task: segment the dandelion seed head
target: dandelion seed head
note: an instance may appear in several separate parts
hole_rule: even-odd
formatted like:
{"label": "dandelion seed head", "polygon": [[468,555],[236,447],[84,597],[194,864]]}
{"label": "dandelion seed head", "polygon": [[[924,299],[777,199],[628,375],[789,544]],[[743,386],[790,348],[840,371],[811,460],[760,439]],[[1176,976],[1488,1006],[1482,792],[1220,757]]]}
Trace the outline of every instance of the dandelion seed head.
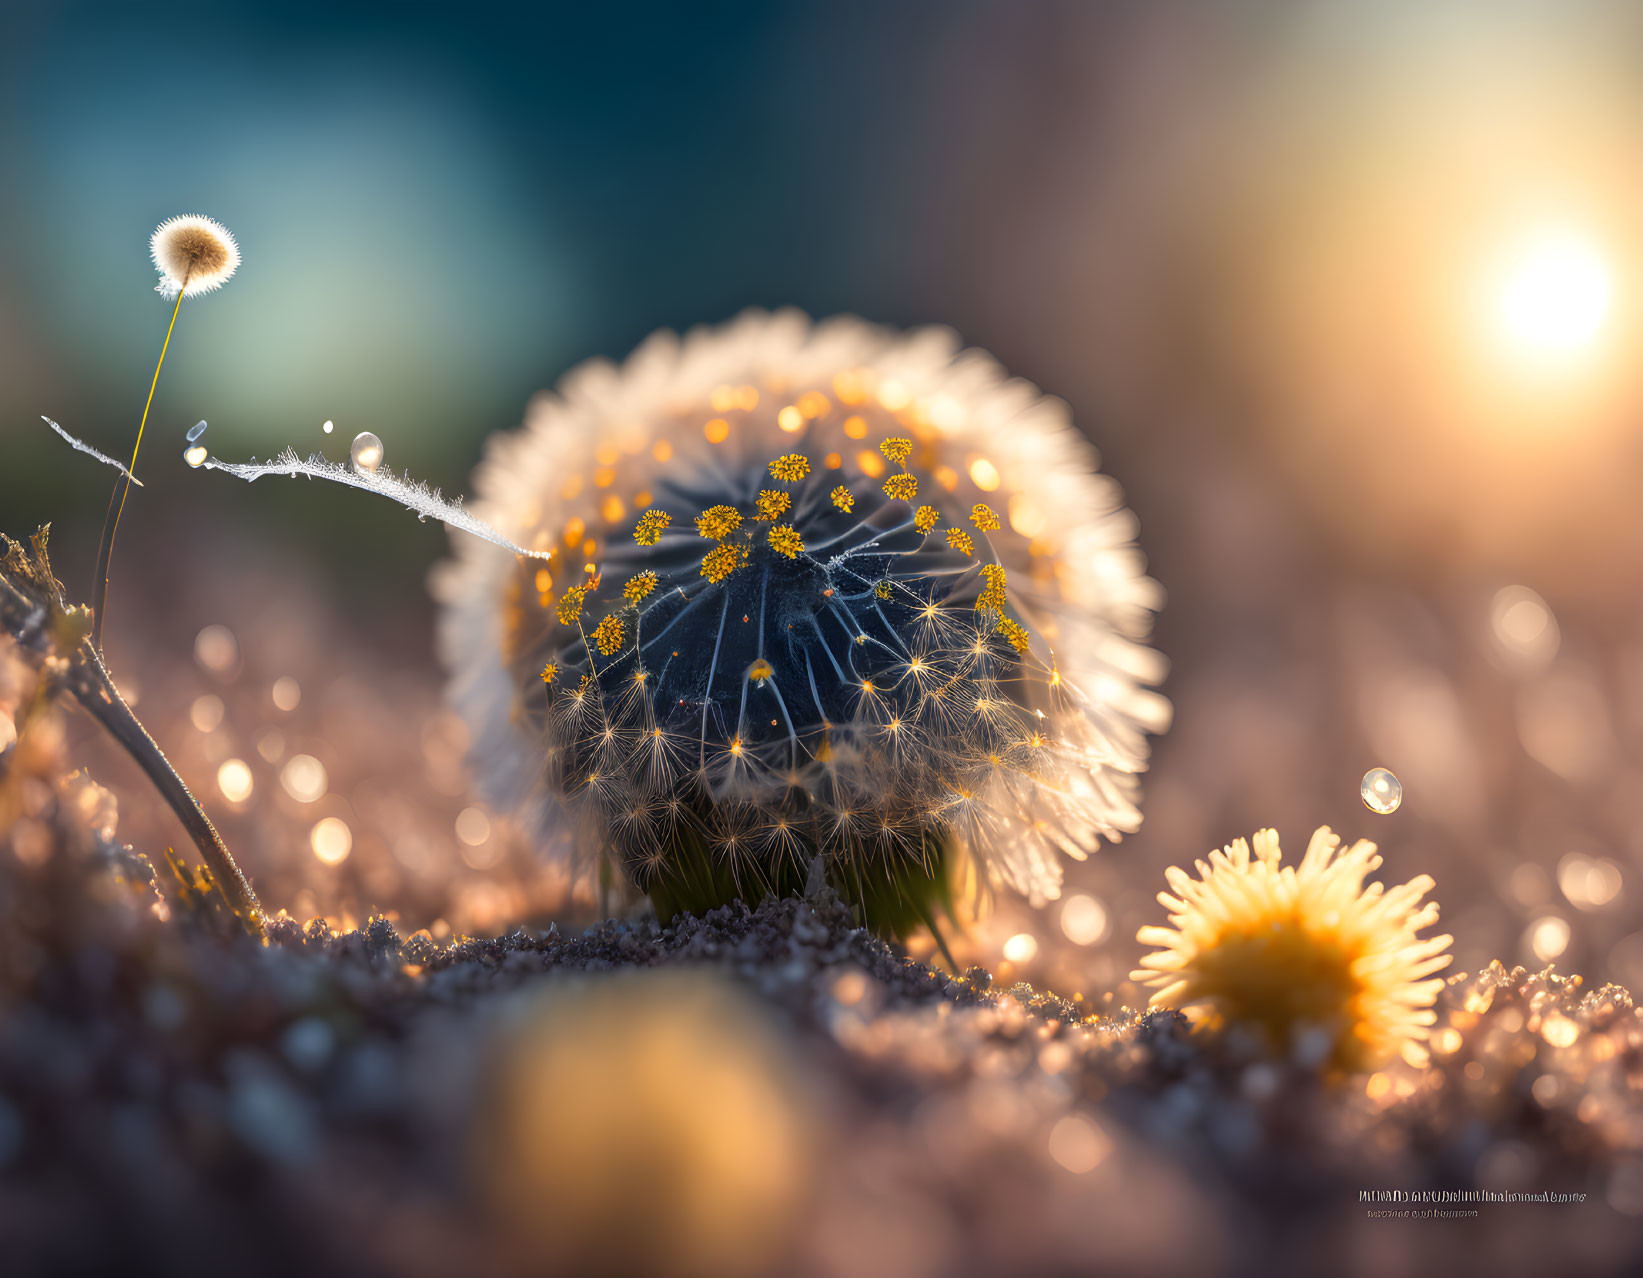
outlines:
{"label": "dandelion seed head", "polygon": [[1307,1050],[1309,1042],[1326,1043],[1329,1064],[1350,1071],[1374,1068],[1426,1034],[1443,980],[1432,975],[1450,964],[1449,935],[1421,938],[1417,933],[1437,922],[1437,905],[1420,903],[1434,883],[1423,875],[1390,890],[1364,879],[1382,864],[1373,843],[1361,840],[1342,850],[1338,837],[1325,826],[1314,833],[1299,865],[1283,866],[1277,832],[1263,829],[1250,842],[1240,839],[1196,863],[1197,879],[1176,867],[1166,873],[1170,890],[1158,897],[1169,912],[1170,927],[1144,926],[1136,939],[1155,948],[1131,978],[1154,989],[1151,1005],[1181,1009],[1203,1026],[1237,1025],[1255,1033],[1273,1052],[1286,1055]]}
{"label": "dandelion seed head", "polygon": [[[519,544],[600,548],[586,556],[620,584],[651,572],[656,584],[637,598],[619,585],[536,591],[526,568],[505,554],[461,543],[437,580],[453,699],[471,726],[476,774],[494,805],[521,810],[550,848],[592,861],[612,851],[629,884],[665,905],[691,907],[690,885],[712,879],[749,896],[802,888],[812,858],[850,870],[967,865],[967,880],[1045,900],[1057,893],[1062,861],[1138,828],[1137,779],[1169,707],[1153,690],[1164,664],[1146,643],[1161,592],[1144,574],[1130,515],[1061,402],[1042,396],[942,330],[896,333],[849,319],[814,324],[796,313],[750,314],[722,328],[654,336],[622,364],[583,365],[535,403],[524,431],[494,441],[475,481],[475,510]],[[964,524],[984,494],[1003,505],[1024,490],[1047,518],[1036,538],[1001,525],[928,537],[939,521]],[[576,623],[591,606],[622,622],[620,646],[608,651]],[[640,493],[700,536],[647,532]],[[643,838],[623,816],[637,801],[652,808]],[[983,455],[998,477],[986,490],[969,479]],[[550,687],[537,675],[550,660],[565,673]],[[611,495],[628,513],[606,517]]]}
{"label": "dandelion seed head", "polygon": [[235,273],[242,259],[234,236],[221,224],[210,218],[198,215],[185,215],[171,218],[160,224],[151,236],[150,251],[154,265],[162,276],[156,290],[169,298],[179,293],[191,297],[218,289]]}

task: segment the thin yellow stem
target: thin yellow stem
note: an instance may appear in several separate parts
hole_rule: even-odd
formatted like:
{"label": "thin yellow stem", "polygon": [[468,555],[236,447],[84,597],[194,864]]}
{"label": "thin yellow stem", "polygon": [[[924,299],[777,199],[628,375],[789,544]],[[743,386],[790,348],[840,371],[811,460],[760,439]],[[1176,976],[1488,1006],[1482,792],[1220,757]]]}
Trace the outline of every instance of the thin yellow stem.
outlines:
{"label": "thin yellow stem", "polygon": [[100,653],[102,649],[102,635],[111,558],[115,536],[136,467],[147,419],[183,298],[187,282],[186,276],[179,290],[145,404],[128,470],[116,483],[100,540],[92,604],[93,611],[92,642]]}

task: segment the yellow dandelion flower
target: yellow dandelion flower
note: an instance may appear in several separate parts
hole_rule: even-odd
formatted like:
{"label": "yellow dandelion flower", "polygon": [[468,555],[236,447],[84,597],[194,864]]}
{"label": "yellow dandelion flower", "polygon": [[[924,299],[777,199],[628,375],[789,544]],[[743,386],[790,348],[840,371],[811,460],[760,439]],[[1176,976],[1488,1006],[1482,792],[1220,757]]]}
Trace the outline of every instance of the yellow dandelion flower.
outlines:
{"label": "yellow dandelion flower", "polygon": [[1418,904],[1434,885],[1426,874],[1389,890],[1363,880],[1383,863],[1373,843],[1360,840],[1341,852],[1339,837],[1324,826],[1316,831],[1299,866],[1282,866],[1278,835],[1268,828],[1254,835],[1254,855],[1243,838],[1197,863],[1198,879],[1173,866],[1166,874],[1172,893],[1159,894],[1173,927],[1142,927],[1137,940],[1159,948],[1146,955],[1131,979],[1154,987],[1151,1006],[1179,1008],[1206,1028],[1232,1023],[1258,1034],[1275,1054],[1317,1050],[1317,1061],[1350,1071],[1377,1067],[1423,1036],[1434,1020],[1432,1006],[1444,981],[1432,976],[1451,962],[1449,935],[1421,938],[1416,934],[1438,920],[1436,903]]}
{"label": "yellow dandelion flower", "polygon": [[730,544],[721,544],[708,553],[703,559],[700,570],[700,575],[715,583],[721,582],[739,568],[746,558],[746,550],[742,546]]}
{"label": "yellow dandelion flower", "polygon": [[654,570],[646,570],[637,574],[624,585],[623,596],[629,602],[636,603],[647,597],[655,590],[658,578]]}
{"label": "yellow dandelion flower", "polygon": [[1002,614],[1007,604],[1007,578],[1006,571],[1001,565],[993,564],[982,565],[981,572],[986,584],[977,599],[975,606],[976,611]]}
{"label": "yellow dandelion flower", "polygon": [[619,651],[623,645],[625,630],[624,622],[614,614],[606,616],[595,629],[591,638],[601,654],[609,657]]}
{"label": "yellow dandelion flower", "polygon": [[940,513],[935,506],[928,505],[921,505],[914,512],[914,523],[917,530],[921,533],[927,533],[932,530],[940,518]]}
{"label": "yellow dandelion flower", "polygon": [[1019,623],[1008,617],[1001,617],[998,623],[998,630],[1011,644],[1017,652],[1023,653],[1027,651],[1030,641],[1029,633]]}
{"label": "yellow dandelion flower", "polygon": [[561,624],[572,625],[578,621],[583,611],[585,597],[588,591],[587,585],[575,585],[567,588],[557,607],[557,617]]}
{"label": "yellow dandelion flower", "polygon": [[886,458],[895,463],[904,464],[912,452],[913,443],[911,439],[903,437],[892,437],[884,440],[880,446],[880,450]]}
{"label": "yellow dandelion flower", "polygon": [[883,492],[892,499],[910,501],[918,496],[918,481],[914,475],[904,472],[890,476],[882,486]]}
{"label": "yellow dandelion flower", "polygon": [[972,509],[972,522],[977,529],[984,532],[997,530],[1001,528],[1001,522],[998,516],[990,507],[985,504],[977,503]]}
{"label": "yellow dandelion flower", "polygon": [[657,508],[649,508],[642,513],[634,532],[634,540],[641,545],[655,545],[660,539],[662,533],[671,523],[671,516],[666,512]]}
{"label": "yellow dandelion flower", "polygon": [[774,521],[787,512],[791,505],[791,497],[788,492],[776,490],[761,490],[755,503],[759,519],[763,521]]}
{"label": "yellow dandelion flower", "polygon": [[953,527],[947,532],[946,539],[949,546],[967,556],[972,556],[974,552],[973,539],[967,531]]}
{"label": "yellow dandelion flower", "polygon": [[810,465],[807,458],[798,454],[784,454],[769,463],[769,472],[773,478],[786,482],[793,482],[803,478],[810,472]]}
{"label": "yellow dandelion flower", "polygon": [[835,487],[830,494],[830,498],[835,507],[839,510],[847,513],[852,511],[855,500],[853,493],[845,486],[841,485]]}
{"label": "yellow dandelion flower", "polygon": [[555,663],[549,660],[542,669],[540,677],[546,685],[552,685],[557,677],[559,670],[559,666]]}
{"label": "yellow dandelion flower", "polygon": [[741,526],[742,516],[733,506],[720,504],[711,507],[698,516],[695,521],[699,534],[704,538],[721,541]]}
{"label": "yellow dandelion flower", "polygon": [[769,544],[774,550],[790,559],[795,559],[805,548],[801,535],[792,525],[780,524],[771,528],[768,537]]}

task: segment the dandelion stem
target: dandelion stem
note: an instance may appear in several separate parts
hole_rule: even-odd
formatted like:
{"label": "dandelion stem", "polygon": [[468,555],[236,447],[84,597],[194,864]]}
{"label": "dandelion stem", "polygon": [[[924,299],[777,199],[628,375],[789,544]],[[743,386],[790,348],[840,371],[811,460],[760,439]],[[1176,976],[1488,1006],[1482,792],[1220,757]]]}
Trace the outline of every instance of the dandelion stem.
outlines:
{"label": "dandelion stem", "polygon": [[115,536],[134,474],[146,424],[173,330],[179,313],[187,282],[186,275],[178,293],[141,419],[129,466],[114,487],[100,540],[93,590],[92,607],[93,613],[91,639],[93,646],[102,653],[102,632],[111,559]]}

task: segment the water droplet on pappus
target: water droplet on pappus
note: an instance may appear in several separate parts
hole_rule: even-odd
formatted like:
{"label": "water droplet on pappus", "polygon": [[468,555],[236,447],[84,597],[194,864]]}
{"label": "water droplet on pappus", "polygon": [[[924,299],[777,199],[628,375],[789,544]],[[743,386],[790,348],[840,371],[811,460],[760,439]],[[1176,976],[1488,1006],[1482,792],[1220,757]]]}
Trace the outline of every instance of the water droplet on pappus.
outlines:
{"label": "water droplet on pappus", "polygon": [[322,431],[327,434],[333,433],[334,427],[334,421],[327,419],[322,425]]}
{"label": "water droplet on pappus", "polygon": [[188,430],[186,434],[186,438],[187,442],[192,443],[196,442],[207,430],[208,422],[201,420]]}
{"label": "water droplet on pappus", "polygon": [[199,468],[207,459],[209,454],[205,446],[196,444],[186,449],[183,455],[185,461],[190,467]]}
{"label": "water droplet on pappus", "polygon": [[384,459],[384,448],[381,440],[373,432],[365,431],[355,436],[350,449],[350,460],[357,469],[374,473],[381,465]]}

